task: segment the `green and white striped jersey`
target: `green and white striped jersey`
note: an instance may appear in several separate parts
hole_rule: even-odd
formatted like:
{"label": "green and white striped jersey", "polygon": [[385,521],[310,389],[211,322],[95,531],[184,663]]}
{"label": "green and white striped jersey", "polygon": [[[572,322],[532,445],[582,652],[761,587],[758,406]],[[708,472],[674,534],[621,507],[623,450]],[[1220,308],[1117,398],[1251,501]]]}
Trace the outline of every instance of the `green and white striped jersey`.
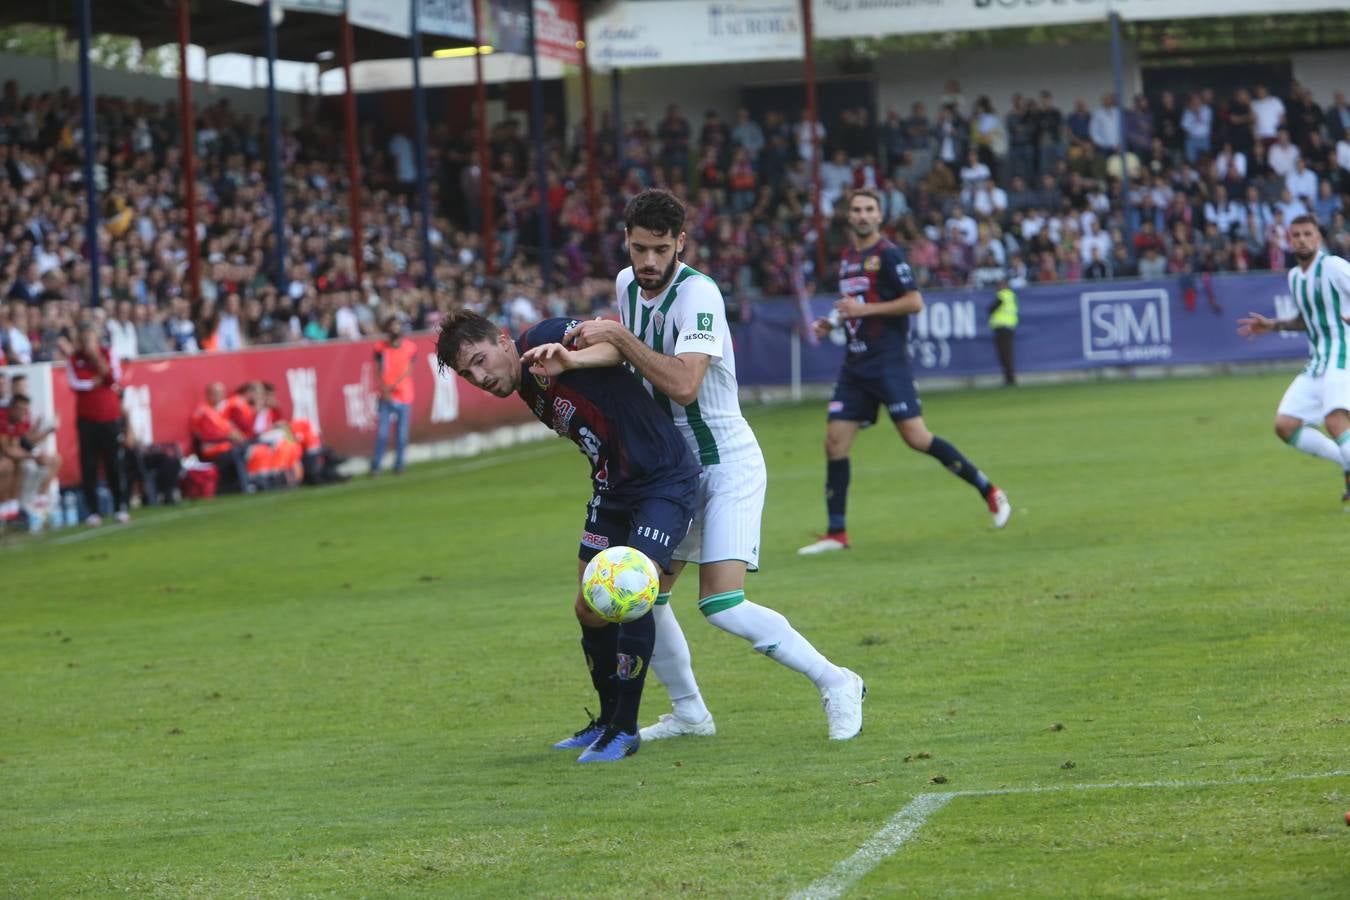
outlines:
{"label": "green and white striped jersey", "polygon": [[1306,271],[1296,265],[1288,274],[1290,291],[1306,325],[1310,356],[1305,373],[1318,377],[1331,369],[1347,370],[1350,341],[1350,327],[1341,316],[1350,314],[1350,261],[1319,252]]}
{"label": "green and white striped jersey", "polygon": [[616,277],[616,295],[622,324],[653,350],[671,356],[695,351],[712,357],[695,400],[686,407],[674,402],[643,378],[645,388],[672,418],[702,466],[759,457],[759,444],[740,411],[734,354],[724,301],[717,285],[707,276],[681,262],[669,287],[655,298],[644,298],[630,266]]}

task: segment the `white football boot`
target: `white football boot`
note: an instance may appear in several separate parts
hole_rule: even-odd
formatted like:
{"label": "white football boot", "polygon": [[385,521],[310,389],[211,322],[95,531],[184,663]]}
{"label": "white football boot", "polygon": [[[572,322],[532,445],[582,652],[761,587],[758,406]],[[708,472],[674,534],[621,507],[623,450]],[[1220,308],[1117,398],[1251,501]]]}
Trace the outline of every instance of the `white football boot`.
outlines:
{"label": "white football boot", "polygon": [[690,722],[679,717],[671,712],[660,716],[657,722],[640,730],[639,734],[641,741],[651,741],[684,736],[713,736],[716,731],[714,720],[710,712],[701,722]]}
{"label": "white football boot", "polygon": [[846,532],[838,532],[831,534],[826,534],[813,543],[802,547],[797,551],[799,555],[815,555],[849,549],[850,546]]}
{"label": "white football boot", "polygon": [[863,725],[862,704],[866,694],[866,687],[861,677],[851,670],[844,668],[842,670],[849,680],[844,686],[832,689],[828,688],[821,690],[821,700],[827,719],[829,740],[849,740],[859,734]]}
{"label": "white football boot", "polygon": [[989,511],[993,517],[994,526],[999,529],[1003,529],[1011,517],[1012,511],[1011,504],[1003,490],[994,486],[987,499]]}

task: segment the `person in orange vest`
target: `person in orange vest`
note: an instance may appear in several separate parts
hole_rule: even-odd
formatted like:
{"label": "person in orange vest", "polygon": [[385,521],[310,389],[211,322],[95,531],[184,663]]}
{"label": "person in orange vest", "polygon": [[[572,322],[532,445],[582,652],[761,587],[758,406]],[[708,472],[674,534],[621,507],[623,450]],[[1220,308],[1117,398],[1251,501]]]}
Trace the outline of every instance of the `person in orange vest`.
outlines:
{"label": "person in orange vest", "polygon": [[258,382],[251,381],[240,385],[226,401],[222,410],[231,423],[249,443],[244,453],[246,466],[251,481],[262,486],[272,486],[277,476],[284,476],[293,461],[298,461],[298,454],[280,450],[277,439],[261,440],[262,432],[258,429],[260,408],[262,403],[262,389]]}
{"label": "person in orange vest", "polygon": [[403,339],[403,321],[397,315],[391,315],[384,322],[386,338],[376,345],[375,357],[380,386],[379,414],[375,448],[370,471],[372,477],[378,475],[382,462],[392,420],[397,420],[394,473],[401,474],[404,468],[405,451],[408,439],[412,406],[415,398],[413,367],[417,352],[414,341]]}
{"label": "person in orange vest", "polygon": [[212,382],[206,389],[205,400],[197,405],[191,416],[190,427],[197,455],[203,460],[214,463],[223,475],[230,474],[234,476],[242,493],[254,493],[257,487],[250,483],[245,456],[248,442],[245,436],[231,421],[223,410],[226,398],[224,385],[219,382]]}
{"label": "person in orange vest", "polygon": [[336,470],[346,459],[322,444],[321,435],[309,419],[299,418],[287,420],[280,407],[275,387],[270,383],[262,382],[262,401],[259,413],[257,430],[261,434],[273,429],[284,429],[303,452],[300,458],[304,484],[313,485],[345,481],[349,478]]}

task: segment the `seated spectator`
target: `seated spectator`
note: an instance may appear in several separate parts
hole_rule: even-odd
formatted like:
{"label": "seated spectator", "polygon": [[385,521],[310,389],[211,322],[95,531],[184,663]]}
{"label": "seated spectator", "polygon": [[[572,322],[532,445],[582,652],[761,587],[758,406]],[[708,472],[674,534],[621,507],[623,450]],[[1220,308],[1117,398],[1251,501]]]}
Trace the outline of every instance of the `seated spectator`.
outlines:
{"label": "seated spectator", "polygon": [[218,381],[207,386],[205,399],[193,410],[190,425],[195,454],[204,461],[214,463],[218,468],[222,481],[230,481],[241,492],[254,493],[258,488],[251,483],[248,475],[246,454],[249,446],[248,439],[233,423],[225,411],[226,395],[224,386]]}
{"label": "seated spectator", "polygon": [[1343,207],[1342,197],[1333,190],[1330,181],[1324,180],[1319,184],[1319,191],[1314,206],[1314,211],[1319,223],[1330,224]]}
{"label": "seated spectator", "polygon": [[992,178],[990,167],[982,161],[977,150],[972,149],[968,152],[966,161],[959,173],[963,202],[974,205],[972,199],[975,191]]}
{"label": "seated spectator", "polygon": [[1137,277],[1139,273],[1137,265],[1129,253],[1129,248],[1122,242],[1116,244],[1113,248],[1110,263],[1112,272],[1111,277],[1119,279]]}
{"label": "seated spectator", "polygon": [[59,426],[57,421],[35,428],[30,418],[30,400],[25,394],[15,394],[10,397],[4,416],[0,421],[0,454],[9,464],[10,488],[0,491],[8,506],[0,507],[0,515],[11,518],[21,507],[31,516],[43,517],[49,508],[51,489],[59,473],[62,461],[58,453],[44,453],[37,448]]}
{"label": "seated spectator", "polygon": [[987,219],[1001,219],[1007,210],[1008,206],[1008,194],[1001,188],[997,187],[992,178],[986,178],[984,182],[975,190],[971,199],[971,204],[977,216]]}
{"label": "seated spectator", "polygon": [[114,353],[124,360],[130,360],[138,356],[138,334],[136,326],[132,319],[132,303],[128,300],[121,300],[116,305],[115,315],[109,319],[106,325],[109,345]]}
{"label": "seated spectator", "polygon": [[161,314],[158,309],[145,304],[136,304],[133,310],[133,320],[136,331],[136,341],[138,353],[143,356],[162,355],[169,351],[166,332]]}
{"label": "seated spectator", "polygon": [[1280,194],[1280,201],[1273,206],[1280,220],[1281,224],[1291,222],[1300,215],[1304,215],[1310,212],[1308,205],[1302,198],[1293,196],[1291,191],[1286,187]]}
{"label": "seated spectator", "polygon": [[349,479],[337,470],[346,459],[323,445],[318,431],[309,420],[301,418],[288,419],[281,410],[275,387],[270,383],[261,383],[262,398],[255,427],[263,440],[270,442],[291,441],[299,450],[304,485],[315,485],[341,482]]}
{"label": "seated spectator", "polygon": [[1301,157],[1295,159],[1293,168],[1284,176],[1284,184],[1293,197],[1301,200],[1307,205],[1311,205],[1319,195],[1317,174],[1307,167],[1305,159]]}
{"label": "seated spectator", "polygon": [[1215,188],[1213,199],[1204,205],[1204,218],[1206,223],[1213,223],[1221,234],[1232,234],[1240,227],[1243,217],[1243,210],[1239,205],[1229,199],[1226,189],[1221,184]]}
{"label": "seated spectator", "polygon": [[964,212],[963,207],[958,204],[953,206],[944,226],[947,233],[958,238],[959,242],[968,247],[973,247],[978,241],[978,227],[976,221]]}
{"label": "seated spectator", "polygon": [[1285,178],[1295,168],[1295,164],[1302,154],[1299,147],[1291,142],[1290,135],[1287,129],[1280,128],[1276,141],[1266,149],[1266,157],[1267,163],[1272,171],[1281,178]]}
{"label": "seated spectator", "polygon": [[1248,161],[1246,154],[1235,149],[1231,141],[1227,141],[1223,145],[1221,150],[1214,162],[1214,172],[1216,179],[1232,187],[1246,182]]}
{"label": "seated spectator", "polygon": [[1103,258],[1100,247],[1093,245],[1090,250],[1091,256],[1083,270],[1083,279],[1088,280],[1105,280],[1113,277],[1111,266],[1109,261]]}
{"label": "seated spectator", "polygon": [[1156,279],[1163,277],[1167,271],[1167,260],[1155,246],[1148,246],[1144,250],[1138,263],[1138,273],[1141,278]]}

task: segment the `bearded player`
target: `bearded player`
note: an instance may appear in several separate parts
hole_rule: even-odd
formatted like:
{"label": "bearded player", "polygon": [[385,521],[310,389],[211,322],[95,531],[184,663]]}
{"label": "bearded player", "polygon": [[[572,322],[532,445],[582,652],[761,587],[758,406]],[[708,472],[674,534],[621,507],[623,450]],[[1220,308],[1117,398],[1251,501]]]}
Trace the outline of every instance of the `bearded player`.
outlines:
{"label": "bearded player", "polygon": [[[1309,349],[1309,362],[1287,389],[1278,407],[1274,424],[1275,434],[1295,449],[1337,464],[1344,473],[1342,504],[1350,504],[1350,411],[1350,368],[1347,360],[1350,337],[1347,319],[1350,314],[1350,262],[1324,253],[1320,230],[1313,216],[1301,215],[1292,220],[1289,230],[1290,243],[1297,263],[1288,273],[1289,289],[1299,313],[1281,321],[1254,312],[1239,320],[1238,333],[1249,338],[1274,331],[1305,331]],[[1328,434],[1316,430],[1315,423],[1322,421]]]}
{"label": "bearded player", "polygon": [[734,352],[721,293],[714,281],[678,260],[685,241],[683,203],[667,191],[647,190],[635,197],[625,210],[627,244],[632,265],[617,276],[616,287],[621,322],[598,320],[582,323],[573,334],[578,347],[611,344],[640,377],[643,385],[675,425],[701,465],[693,528],[675,552],[671,573],[663,577],[655,611],[657,636],[651,669],[667,689],[674,709],[640,732],[643,740],[715,734],[715,725],[694,676],[687,642],[668,600],[676,580],[688,561],[699,565],[699,609],[709,623],[748,642],[757,651],[810,679],[820,693],[830,740],[849,740],[862,730],[863,679],[827,659],[778,612],[746,599],[745,574],[758,568],[761,517],[767,480],[763,457],[754,434],[739,408]]}

